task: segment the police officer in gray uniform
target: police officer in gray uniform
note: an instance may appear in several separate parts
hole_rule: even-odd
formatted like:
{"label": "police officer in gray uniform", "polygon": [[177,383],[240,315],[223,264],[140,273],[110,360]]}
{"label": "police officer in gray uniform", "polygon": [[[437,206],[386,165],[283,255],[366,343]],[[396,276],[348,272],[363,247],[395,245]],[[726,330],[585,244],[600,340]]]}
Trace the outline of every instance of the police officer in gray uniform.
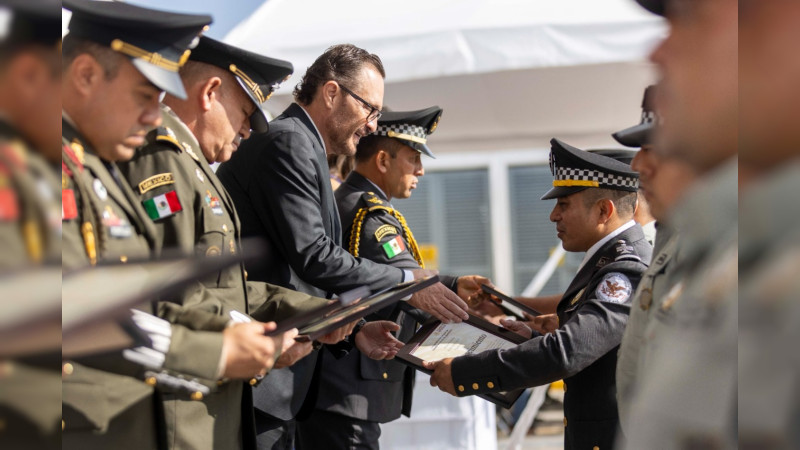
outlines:
{"label": "police officer in gray uniform", "polygon": [[[565,449],[609,448],[619,427],[615,391],[615,373],[617,353],[629,312],[631,298],[650,260],[652,248],[645,239],[641,227],[633,221],[639,177],[628,166],[613,159],[583,151],[553,138],[551,142],[551,169],[555,177],[554,186],[543,198],[558,200],[550,216],[566,250],[587,252],[578,272],[556,307],[559,325],[555,332],[535,336],[527,342],[506,350],[496,350],[424,364],[434,372],[430,382],[446,392],[460,396],[510,390],[540,385],[562,379],[565,383]],[[503,324],[511,327],[512,321]]]}

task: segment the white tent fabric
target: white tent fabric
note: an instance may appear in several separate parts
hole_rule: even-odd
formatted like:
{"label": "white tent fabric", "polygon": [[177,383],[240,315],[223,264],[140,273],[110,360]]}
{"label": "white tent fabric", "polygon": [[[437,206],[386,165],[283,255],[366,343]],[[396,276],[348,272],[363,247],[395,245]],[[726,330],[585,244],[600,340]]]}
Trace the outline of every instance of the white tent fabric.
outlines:
{"label": "white tent fabric", "polygon": [[[332,43],[351,42],[381,56],[386,69],[388,83],[433,77],[543,67],[567,66],[641,60],[653,43],[663,36],[663,23],[630,0],[406,0],[400,1],[338,0],[334,2],[315,0],[269,0],[226,36],[225,42],[293,62],[299,74]],[[282,92],[286,92],[294,83],[287,83]]]}
{"label": "white tent fabric", "polygon": [[651,49],[666,35],[666,23],[629,0],[386,0],[377,2],[364,0],[268,0],[226,36],[226,42],[294,63],[295,73],[266,105],[277,116],[292,100],[290,93],[307,68],[328,46],[347,41],[380,55],[387,72],[384,105],[395,110],[418,109],[436,104],[445,109],[443,119],[431,142],[436,154],[549,148],[549,139],[555,135],[583,147],[615,145],[609,134],[637,122],[643,88],[655,80],[651,65],[644,62]]}

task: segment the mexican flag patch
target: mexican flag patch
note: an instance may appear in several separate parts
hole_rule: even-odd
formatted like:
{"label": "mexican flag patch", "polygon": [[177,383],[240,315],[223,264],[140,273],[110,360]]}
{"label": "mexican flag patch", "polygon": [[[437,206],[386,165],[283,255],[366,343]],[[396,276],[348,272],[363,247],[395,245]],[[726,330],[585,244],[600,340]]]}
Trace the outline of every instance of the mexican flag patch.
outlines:
{"label": "mexican flag patch", "polygon": [[143,201],[143,205],[148,215],[152,220],[156,220],[173,215],[182,210],[182,207],[175,191],[173,190],[155,197],[151,199]]}
{"label": "mexican flag patch", "polygon": [[386,254],[389,259],[391,259],[406,250],[406,247],[400,235],[383,244],[382,247]]}

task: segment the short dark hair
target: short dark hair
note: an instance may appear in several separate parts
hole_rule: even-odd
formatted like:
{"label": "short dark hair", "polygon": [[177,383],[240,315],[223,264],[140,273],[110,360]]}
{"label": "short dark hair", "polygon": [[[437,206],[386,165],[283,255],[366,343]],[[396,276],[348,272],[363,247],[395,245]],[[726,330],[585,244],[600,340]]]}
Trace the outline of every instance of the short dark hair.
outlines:
{"label": "short dark hair", "polygon": [[588,208],[595,204],[598,200],[607,199],[613,203],[621,219],[633,217],[635,210],[638,196],[638,192],[625,191],[612,189],[596,188],[589,188],[584,191],[587,193],[583,196],[584,206]]}
{"label": "short dark hair", "polygon": [[341,83],[352,89],[355,85],[359,72],[365,64],[371,64],[385,79],[385,72],[381,61],[379,57],[351,44],[339,44],[328,48],[307,70],[302,79],[295,87],[293,92],[295,100],[302,105],[309,105],[316,94],[318,87],[331,80]]}
{"label": "short dark hair", "polygon": [[397,140],[385,136],[373,135],[368,135],[361,139],[357,147],[355,157],[357,162],[361,163],[370,160],[380,150],[386,151],[392,158],[396,157],[400,149],[405,145]]}
{"label": "short dark hair", "polygon": [[80,38],[67,34],[64,38],[62,44],[62,67],[65,71],[76,57],[84,53],[92,56],[104,70],[104,74],[107,80],[114,79],[118,73],[122,60],[126,57],[108,47],[89,40]]}

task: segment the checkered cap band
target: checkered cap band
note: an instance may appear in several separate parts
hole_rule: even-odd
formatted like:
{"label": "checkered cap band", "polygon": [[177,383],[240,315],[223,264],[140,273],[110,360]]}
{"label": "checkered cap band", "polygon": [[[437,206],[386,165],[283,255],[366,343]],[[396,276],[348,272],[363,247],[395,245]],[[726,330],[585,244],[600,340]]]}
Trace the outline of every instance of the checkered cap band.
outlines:
{"label": "checkered cap band", "polygon": [[389,125],[379,125],[375,133],[380,136],[389,136],[389,132],[408,135],[418,138],[424,143],[427,139],[427,134],[425,128],[416,125],[406,124],[393,124]]}
{"label": "checkered cap band", "polygon": [[561,181],[596,182],[602,187],[611,186],[628,188],[636,190],[639,184],[638,178],[615,175],[594,170],[578,169],[562,167],[557,167],[555,175],[556,182]]}
{"label": "checkered cap band", "polygon": [[657,116],[655,111],[649,111],[643,110],[642,114],[641,123],[643,124],[647,124],[656,122]]}

